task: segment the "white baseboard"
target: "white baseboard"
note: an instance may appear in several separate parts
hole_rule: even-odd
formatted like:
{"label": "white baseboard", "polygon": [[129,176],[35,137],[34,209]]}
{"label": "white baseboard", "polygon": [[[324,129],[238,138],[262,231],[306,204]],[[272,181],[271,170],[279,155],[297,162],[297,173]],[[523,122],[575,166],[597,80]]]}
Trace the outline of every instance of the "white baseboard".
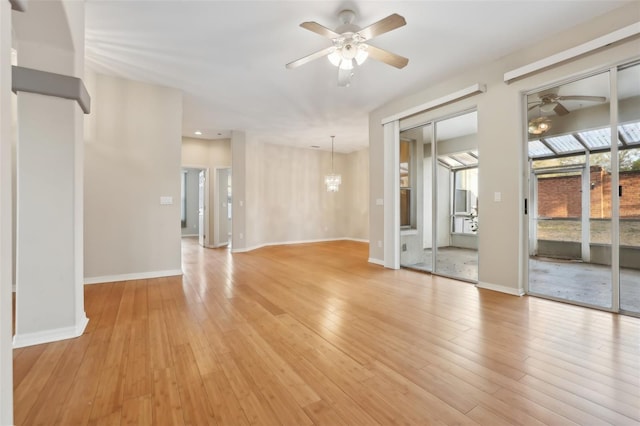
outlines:
{"label": "white baseboard", "polygon": [[522,296],[525,294],[523,289],[519,289],[500,285],[490,283],[482,282],[478,282],[476,286],[480,288],[486,289],[499,292],[513,295],[518,296]]}
{"label": "white baseboard", "polygon": [[369,240],[367,239],[361,239],[357,238],[345,237],[338,240],[344,240],[358,242],[365,243],[369,243]]}
{"label": "white baseboard", "polygon": [[181,275],[184,273],[179,268],[174,270],[154,271],[146,272],[104,276],[94,277],[85,277],[84,282],[85,285],[92,284],[96,284],[110,282],[115,282],[133,280],[157,278],[164,277]]}
{"label": "white baseboard", "polygon": [[16,333],[13,338],[13,348],[19,348],[69,339],[82,335],[89,321],[85,314],[80,320],[78,324],[74,326],[60,328],[31,333],[20,334]]}
{"label": "white baseboard", "polygon": [[232,248],[231,252],[236,253],[247,252],[261,248],[270,246],[287,245],[303,244],[316,243],[336,241],[346,241],[344,240],[352,241],[368,243],[368,240],[351,238],[347,237],[342,237],[340,238],[314,239],[312,240],[302,240],[290,241],[278,242],[266,243],[245,248]]}
{"label": "white baseboard", "polygon": [[368,261],[370,263],[382,266],[384,267],[384,261],[382,260],[377,259],[373,258],[369,258]]}

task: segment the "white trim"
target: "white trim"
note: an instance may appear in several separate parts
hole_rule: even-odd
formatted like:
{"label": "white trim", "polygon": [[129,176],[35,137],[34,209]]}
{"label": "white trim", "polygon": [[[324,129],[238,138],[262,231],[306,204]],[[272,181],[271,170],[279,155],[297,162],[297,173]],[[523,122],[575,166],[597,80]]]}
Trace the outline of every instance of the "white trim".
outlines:
{"label": "white trim", "polygon": [[436,108],[449,103],[477,94],[486,92],[486,85],[478,83],[476,84],[428,102],[416,106],[382,119],[381,124],[384,125],[394,121],[403,119],[415,114]]}
{"label": "white trim", "polygon": [[181,234],[181,237],[199,237],[199,234]]}
{"label": "white trim", "polygon": [[382,260],[377,259],[373,258],[369,258],[368,261],[368,262],[376,265],[383,266],[384,268],[384,261]]}
{"label": "white trim", "polygon": [[231,253],[240,253],[247,252],[266,247],[271,246],[287,245],[304,244],[316,243],[336,241],[353,241],[357,242],[368,243],[368,240],[357,239],[348,237],[342,237],[338,238],[317,239],[309,240],[300,240],[294,241],[276,242],[266,243],[244,248],[231,249]]}
{"label": "white trim", "polygon": [[384,161],[384,206],[384,267],[392,269],[400,269],[400,211],[399,178],[400,174],[399,167],[399,121],[396,120],[383,126],[384,134],[384,145],[383,149]]}
{"label": "white trim", "polygon": [[15,293],[16,293],[16,284],[12,284],[12,292]]}
{"label": "white trim", "polygon": [[13,339],[13,348],[19,348],[69,339],[82,335],[89,321],[85,314],[78,324],[74,326],[60,328],[32,333],[16,334]]}
{"label": "white trim", "polygon": [[640,22],[637,22],[582,44],[547,57],[524,66],[508,72],[504,74],[504,82],[508,84],[514,80],[523,77],[527,75],[572,59],[591,52],[595,50],[636,35],[640,34]]}
{"label": "white trim", "polygon": [[491,283],[483,282],[478,282],[476,286],[478,288],[480,288],[499,292],[513,295],[518,296],[522,296],[525,294],[523,288],[518,288],[518,289],[501,285]]}
{"label": "white trim", "polygon": [[172,270],[155,271],[136,273],[113,275],[93,277],[84,277],[84,283],[86,285],[113,282],[146,279],[165,277],[182,275],[183,273],[181,269],[176,269]]}
{"label": "white trim", "polygon": [[353,242],[369,243],[369,240],[367,239],[354,238],[348,237],[343,237],[345,238],[341,238],[338,240],[355,241]]}

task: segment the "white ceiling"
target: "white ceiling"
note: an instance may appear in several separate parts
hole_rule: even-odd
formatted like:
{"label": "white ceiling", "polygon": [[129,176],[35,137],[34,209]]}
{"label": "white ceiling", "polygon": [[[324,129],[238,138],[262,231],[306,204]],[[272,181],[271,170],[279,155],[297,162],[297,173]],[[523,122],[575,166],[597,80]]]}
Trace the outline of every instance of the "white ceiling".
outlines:
{"label": "white ceiling", "polygon": [[[222,1],[86,0],[86,65],[100,72],[181,89],[184,93],[183,135],[194,137],[195,129],[203,132],[202,138],[229,137],[231,130],[246,130],[265,142],[306,147],[316,145],[330,149],[330,135],[335,135],[336,151],[348,152],[368,146],[368,112],[391,100],[428,86],[465,67],[499,58],[620,6],[628,1],[341,1]],[[393,13],[406,17],[407,25],[373,39],[371,44],[409,58],[409,66],[400,70],[370,59],[356,71],[349,88],[337,87],[337,70],[324,57],[293,70],[284,69],[286,63],[329,46],[331,41],[298,26],[302,21],[315,21],[332,29],[338,26],[337,13],[346,7],[357,12],[355,24],[364,27]]]}

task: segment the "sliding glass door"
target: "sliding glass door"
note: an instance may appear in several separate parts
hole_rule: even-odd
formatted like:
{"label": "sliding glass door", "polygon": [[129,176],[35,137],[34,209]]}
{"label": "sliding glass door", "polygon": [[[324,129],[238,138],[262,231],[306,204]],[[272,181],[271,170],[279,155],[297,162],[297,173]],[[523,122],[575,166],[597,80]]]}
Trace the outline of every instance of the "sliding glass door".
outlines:
{"label": "sliding glass door", "polygon": [[478,223],[478,153],[476,136],[477,130],[477,113],[473,111],[400,132],[400,262],[401,266],[469,281],[477,281],[478,259],[477,241]]}
{"label": "sliding glass door", "polygon": [[[527,119],[529,171],[528,222],[529,248],[528,293],[614,311],[640,312],[640,188],[640,157],[640,81],[639,66],[635,65],[600,73],[575,81],[529,94],[526,98],[528,115]],[[618,88],[612,94],[610,87]]]}

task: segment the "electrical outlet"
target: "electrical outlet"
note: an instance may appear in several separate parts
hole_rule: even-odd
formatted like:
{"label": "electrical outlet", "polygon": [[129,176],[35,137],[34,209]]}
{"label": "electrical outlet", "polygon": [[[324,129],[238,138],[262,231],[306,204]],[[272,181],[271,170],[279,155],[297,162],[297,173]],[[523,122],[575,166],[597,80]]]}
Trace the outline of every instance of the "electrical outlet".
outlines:
{"label": "electrical outlet", "polygon": [[378,247],[381,248],[383,247],[383,244],[381,240],[380,239],[377,243]]}

